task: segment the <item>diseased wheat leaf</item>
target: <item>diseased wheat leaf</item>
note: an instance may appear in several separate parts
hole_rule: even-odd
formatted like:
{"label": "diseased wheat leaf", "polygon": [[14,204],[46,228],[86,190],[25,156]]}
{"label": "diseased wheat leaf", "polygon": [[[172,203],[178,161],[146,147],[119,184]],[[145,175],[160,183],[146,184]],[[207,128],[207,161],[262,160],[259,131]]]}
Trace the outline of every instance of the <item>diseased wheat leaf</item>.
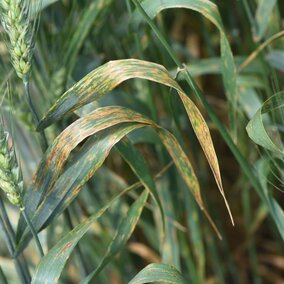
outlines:
{"label": "diseased wheat leaf", "polygon": [[[213,2],[206,0],[154,0],[156,1],[148,0],[144,0],[141,4],[143,8],[150,18],[154,18],[162,11],[168,9],[179,8],[183,8],[193,10],[201,14],[215,25],[218,29],[220,33],[220,42],[222,65],[222,71],[223,79],[227,97],[231,108],[231,113],[230,117],[232,124],[233,129],[235,132],[236,124],[237,96],[236,67],[230,45],[226,35],[220,14],[217,6]],[[133,23],[136,28],[143,19],[139,12],[135,11],[133,18]]]}
{"label": "diseased wheat leaf", "polygon": [[[90,179],[101,166],[105,160],[113,146],[122,138],[130,132],[144,126],[143,124],[131,123],[133,124],[121,124],[102,131],[95,136],[90,138],[75,157],[75,159],[70,167],[64,171],[55,183],[51,190],[47,193],[32,217],[33,226],[37,231],[46,226],[52,221],[54,217],[61,213],[77,196],[85,183]],[[28,230],[22,231],[26,227],[19,227],[19,234],[21,234],[21,238],[18,245],[17,253],[21,252],[26,245],[31,236]],[[150,191],[153,188],[149,188]]]}
{"label": "diseased wheat leaf", "polygon": [[[213,222],[204,207],[197,178],[191,165],[189,160],[174,136],[168,131],[142,115],[131,110],[121,107],[104,107],[87,114],[73,123],[62,132],[55,140],[53,144],[48,150],[45,157],[41,162],[31,187],[25,199],[25,206],[29,215],[38,231],[47,220],[45,218],[53,214],[48,207],[56,205],[54,198],[59,196],[61,200],[66,196],[61,192],[65,193],[64,184],[64,178],[60,179],[59,176],[72,150],[81,142],[86,138],[106,128],[122,123],[137,123],[153,127],[157,132],[172,158],[185,182],[202,210],[217,233],[220,236]],[[72,183],[72,191],[75,192],[79,190],[92,173],[92,163],[82,179],[77,179],[78,184]],[[18,235],[22,236],[24,232],[25,228],[24,222],[20,221],[18,227]],[[26,243],[26,233],[19,243],[18,253],[19,253]],[[115,141],[116,135],[115,133],[109,138],[109,143]],[[110,149],[103,148],[105,152],[108,153]],[[35,217],[40,216],[39,223]],[[36,211],[37,207],[42,203],[41,207]],[[62,180],[62,185],[56,187]],[[105,156],[103,151],[102,158],[104,160]],[[42,211],[40,211],[44,207],[48,208]],[[100,166],[101,162],[99,159],[98,163]],[[58,183],[54,182],[59,178]],[[50,206],[50,202],[55,203]],[[148,187],[148,183],[144,184]],[[94,167],[95,171],[98,168]]]}
{"label": "diseased wheat leaf", "polygon": [[[121,83],[132,78],[138,78],[153,81],[175,89],[178,93],[183,103],[194,130],[212,170],[219,189],[225,201],[229,214],[230,210],[226,200],[223,188],[218,161],[211,137],[209,129],[203,117],[198,109],[195,105],[179,86],[176,81],[171,78],[169,73],[163,66],[150,62],[133,59],[111,61],[89,73],[64,94],[51,108],[39,124],[38,129],[43,129],[62,117],[65,114],[73,111],[103,96],[112,90]],[[230,213],[232,223],[233,219]]]}
{"label": "diseased wheat leaf", "polygon": [[268,99],[256,113],[252,119],[249,122],[246,128],[249,136],[255,143],[271,151],[281,155],[282,157],[284,152],[282,145],[276,145],[271,139],[266,130],[264,126],[263,121],[262,115],[271,111],[275,109],[280,108],[284,106],[284,92],[279,92]]}
{"label": "diseased wheat leaf", "polygon": [[[32,217],[38,206],[41,202],[46,193],[50,190],[60,175],[65,164],[72,150],[86,138],[102,130],[123,122],[133,122],[137,119],[141,124],[143,119],[139,121],[140,115],[136,116],[136,114],[130,111],[129,114],[127,111],[123,110],[118,113],[115,113],[116,110],[112,108],[101,108],[83,119],[79,119],[64,130],[54,141],[47,151],[44,157],[40,163],[37,171],[33,179],[32,183],[25,196],[25,205],[28,216]],[[21,237],[26,224],[20,220],[19,223],[17,235]],[[145,121],[147,124],[147,120],[145,117]]]}
{"label": "diseased wheat leaf", "polygon": [[145,190],[130,208],[128,211],[126,216],[122,220],[113,238],[113,239],[109,245],[107,250],[103,258],[97,268],[92,272],[84,279],[79,284],[87,284],[91,282],[94,277],[100,273],[100,272],[113,258],[125,245],[128,240],[132,234],[140,218],[143,209],[147,200],[148,196],[148,191]]}
{"label": "diseased wheat leaf", "polygon": [[142,284],[147,283],[158,282],[174,284],[185,284],[185,281],[180,272],[174,267],[167,264],[161,263],[154,263],[147,266],[136,275],[129,283],[130,284]]}

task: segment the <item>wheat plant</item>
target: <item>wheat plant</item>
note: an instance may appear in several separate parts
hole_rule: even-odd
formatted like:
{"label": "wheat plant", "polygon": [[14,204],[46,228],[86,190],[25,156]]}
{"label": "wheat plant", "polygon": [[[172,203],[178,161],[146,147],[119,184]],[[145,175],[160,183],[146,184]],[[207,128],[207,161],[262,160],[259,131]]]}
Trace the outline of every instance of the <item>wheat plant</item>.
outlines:
{"label": "wheat plant", "polygon": [[168,0],[0,0],[0,114],[0,283],[84,283],[131,283],[218,284],[283,283],[283,249],[284,229],[283,208],[283,139],[284,1]]}

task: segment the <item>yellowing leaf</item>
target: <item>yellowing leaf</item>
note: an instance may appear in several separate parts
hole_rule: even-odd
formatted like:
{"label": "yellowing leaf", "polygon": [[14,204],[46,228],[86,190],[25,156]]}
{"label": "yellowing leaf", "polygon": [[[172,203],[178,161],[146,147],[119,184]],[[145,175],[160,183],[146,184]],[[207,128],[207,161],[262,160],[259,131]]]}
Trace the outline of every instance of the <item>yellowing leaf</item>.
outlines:
{"label": "yellowing leaf", "polygon": [[48,112],[39,124],[38,129],[42,129],[48,126],[60,118],[67,113],[71,112],[103,96],[128,79],[137,78],[153,81],[175,89],[180,97],[183,103],[194,130],[209,163],[220,191],[225,201],[229,213],[233,222],[229,207],[226,201],[221,178],[217,156],[214,148],[209,129],[205,121],[197,107],[183,91],[178,84],[170,75],[168,71],[161,65],[145,61],[133,59],[121,60],[111,61],[91,72],[82,79],[66,92],[53,106]]}

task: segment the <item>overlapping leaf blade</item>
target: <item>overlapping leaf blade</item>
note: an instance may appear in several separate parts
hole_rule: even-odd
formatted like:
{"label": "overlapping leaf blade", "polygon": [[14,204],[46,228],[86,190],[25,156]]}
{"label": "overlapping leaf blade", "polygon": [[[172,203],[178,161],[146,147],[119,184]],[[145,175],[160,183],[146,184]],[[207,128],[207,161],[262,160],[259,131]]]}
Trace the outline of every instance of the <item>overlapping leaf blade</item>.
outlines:
{"label": "overlapping leaf blade", "polygon": [[[26,199],[25,204],[27,211],[30,215],[36,229],[39,230],[54,212],[51,209],[55,210],[57,204],[61,204],[68,192],[69,195],[67,201],[71,202],[83,185],[94,173],[102,163],[113,145],[121,139],[123,135],[127,134],[120,129],[119,133],[114,132],[106,142],[100,143],[103,145],[97,150],[103,153],[98,153],[98,160],[90,160],[86,168],[82,169],[84,174],[78,179],[74,173],[75,180],[70,179],[70,186],[66,187],[65,180],[65,176],[58,178],[73,148],[86,138],[102,130],[120,123],[127,123],[139,124],[143,126],[148,125],[156,130],[162,142],[167,149],[184,180],[200,207],[204,212],[214,229],[218,232],[203,204],[198,181],[190,162],[179,144],[173,134],[158,125],[149,119],[138,113],[122,107],[105,107],[97,109],[74,122],[57,137],[54,143],[48,150],[46,156],[42,161]],[[24,247],[26,240],[25,226],[19,223],[18,231],[18,235],[22,236],[19,247],[18,252]],[[148,182],[142,177],[143,184],[151,191],[154,188],[149,186]],[[77,163],[72,167],[66,171],[76,171]],[[133,127],[133,129],[137,128],[138,126]],[[40,188],[41,192],[37,192]]]}
{"label": "overlapping leaf blade", "polygon": [[[32,184],[25,197],[25,205],[28,216],[33,217],[34,213],[45,195],[52,187],[60,175],[67,160],[72,150],[87,137],[107,128],[118,124],[122,122],[132,122],[136,120],[139,121],[139,114],[137,118],[133,112],[128,113],[125,111],[115,114],[115,109],[103,109],[94,112],[83,119],[77,121],[65,129],[55,140],[53,144],[49,148],[45,156],[42,160],[34,177]],[[26,224],[20,218],[18,229],[18,236],[22,236]],[[118,118],[121,114],[121,120]],[[139,123],[142,123],[143,118]],[[147,119],[145,119],[146,124]]]}
{"label": "overlapping leaf blade", "polygon": [[136,78],[144,79],[152,81],[171,87],[177,91],[183,103],[194,130],[209,163],[220,191],[224,199],[229,212],[230,213],[229,207],[226,201],[225,195],[223,190],[218,161],[208,127],[200,112],[195,105],[182,90],[175,80],[171,78],[168,72],[163,66],[153,63],[145,61],[133,59],[121,60],[111,61],[89,73],[64,94],[52,107],[41,121],[38,128],[43,129],[59,119],[65,114],[73,111],[89,103],[98,99],[112,90],[121,83],[129,79]]}
{"label": "overlapping leaf blade", "polygon": [[[113,146],[122,138],[130,132],[146,125],[136,123],[132,123],[127,125],[121,124],[102,131],[88,141],[76,156],[77,160],[66,170],[63,173],[58,179],[50,191],[47,193],[42,202],[35,212],[32,218],[33,225],[37,231],[38,230],[50,223],[56,215],[60,214],[76,197],[79,193],[83,186],[95,173],[98,170],[105,160]],[[27,230],[18,232],[22,235],[19,243],[18,252],[22,250],[31,236]],[[24,230],[24,226],[18,229]]]}

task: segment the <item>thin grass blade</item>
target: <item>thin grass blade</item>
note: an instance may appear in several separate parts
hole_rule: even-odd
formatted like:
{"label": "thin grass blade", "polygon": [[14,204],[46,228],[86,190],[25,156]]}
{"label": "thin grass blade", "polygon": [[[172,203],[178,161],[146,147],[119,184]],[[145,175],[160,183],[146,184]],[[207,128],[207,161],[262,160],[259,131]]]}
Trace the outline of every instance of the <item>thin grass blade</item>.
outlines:
{"label": "thin grass blade", "polygon": [[121,222],[102,260],[96,269],[91,273],[83,280],[79,284],[86,284],[90,283],[95,276],[99,274],[99,273],[113,258],[125,245],[128,240],[132,234],[140,218],[143,209],[147,200],[148,196],[148,192],[149,191],[145,190],[130,208],[125,218]]}
{"label": "thin grass blade", "polygon": [[78,225],[70,232],[55,245],[41,261],[38,265],[32,280],[32,284],[44,283],[45,284],[52,284],[57,283],[67,261],[75,247],[80,240],[88,230],[92,224],[98,220],[119,198],[132,189],[132,187],[123,191],[116,196],[87,220],[85,222]]}

